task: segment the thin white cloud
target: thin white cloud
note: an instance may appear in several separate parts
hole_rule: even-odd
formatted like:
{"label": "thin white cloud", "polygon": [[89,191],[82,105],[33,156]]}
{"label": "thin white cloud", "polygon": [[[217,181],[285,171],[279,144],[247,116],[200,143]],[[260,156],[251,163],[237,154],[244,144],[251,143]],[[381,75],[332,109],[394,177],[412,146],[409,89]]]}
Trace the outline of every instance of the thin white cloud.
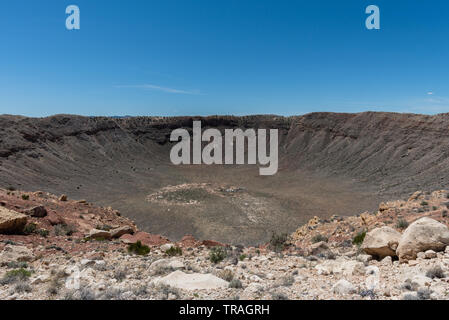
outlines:
{"label": "thin white cloud", "polygon": [[140,85],[119,85],[114,87],[119,88],[136,88],[140,89],[149,90],[159,91],[167,93],[178,94],[197,95],[201,94],[199,90],[187,91],[189,90],[183,90],[155,85],[151,84],[144,84]]}
{"label": "thin white cloud", "polygon": [[427,92],[427,95],[431,95],[435,94],[431,91]]}

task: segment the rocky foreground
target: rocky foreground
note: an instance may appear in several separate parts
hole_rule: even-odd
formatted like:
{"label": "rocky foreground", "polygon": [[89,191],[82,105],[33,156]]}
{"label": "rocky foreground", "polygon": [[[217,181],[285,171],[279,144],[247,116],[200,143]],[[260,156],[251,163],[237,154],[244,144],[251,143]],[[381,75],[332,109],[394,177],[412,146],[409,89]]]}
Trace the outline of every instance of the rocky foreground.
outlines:
{"label": "rocky foreground", "polygon": [[448,222],[449,192],[443,190],[432,192],[416,192],[407,200],[382,203],[378,211],[351,217],[332,216],[327,221],[316,217],[290,235],[273,235],[269,243],[256,247],[230,246],[212,241],[201,241],[186,235],[180,242],[174,243],[163,237],[142,232],[130,221],[111,208],[99,208],[83,200],[77,201],[69,199],[64,195],[58,197],[44,192],[27,193],[11,189],[0,191],[0,299],[394,299],[449,299],[449,235]]}

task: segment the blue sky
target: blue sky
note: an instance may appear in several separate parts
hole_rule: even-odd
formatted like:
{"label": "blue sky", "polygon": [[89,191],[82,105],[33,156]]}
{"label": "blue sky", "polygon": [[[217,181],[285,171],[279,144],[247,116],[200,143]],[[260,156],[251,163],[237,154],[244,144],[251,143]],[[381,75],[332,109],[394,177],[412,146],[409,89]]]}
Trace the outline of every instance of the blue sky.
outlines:
{"label": "blue sky", "polygon": [[[40,116],[62,113],[89,115],[149,115],[274,114],[291,115],[317,111],[356,112],[371,110],[435,114],[449,111],[449,1],[371,0],[320,1],[208,0],[146,0],[71,0],[16,0],[0,2],[0,113]],[[81,13],[81,30],[69,31],[65,28],[65,7],[71,4],[79,5]],[[381,12],[381,30],[365,29],[365,8],[371,4],[378,5]]]}

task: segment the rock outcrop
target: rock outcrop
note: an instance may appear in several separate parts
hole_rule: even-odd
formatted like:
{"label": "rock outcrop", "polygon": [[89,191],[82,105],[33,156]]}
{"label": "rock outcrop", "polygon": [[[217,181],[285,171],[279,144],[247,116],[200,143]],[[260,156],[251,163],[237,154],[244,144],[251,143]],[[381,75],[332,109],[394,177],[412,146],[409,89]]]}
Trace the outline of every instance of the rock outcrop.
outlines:
{"label": "rock outcrop", "polygon": [[0,207],[0,233],[7,234],[11,234],[18,233],[22,232],[27,222],[27,216],[18,212],[2,207]]}

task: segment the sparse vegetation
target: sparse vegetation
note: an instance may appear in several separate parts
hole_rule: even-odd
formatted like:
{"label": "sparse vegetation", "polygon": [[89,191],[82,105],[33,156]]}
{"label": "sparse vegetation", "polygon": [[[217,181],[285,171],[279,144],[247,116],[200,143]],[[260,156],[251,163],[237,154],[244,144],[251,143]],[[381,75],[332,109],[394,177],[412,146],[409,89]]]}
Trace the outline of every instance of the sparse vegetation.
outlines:
{"label": "sparse vegetation", "polygon": [[20,281],[15,285],[14,290],[15,292],[20,293],[27,292],[31,292],[32,290],[32,289],[28,282],[24,281]]}
{"label": "sparse vegetation", "polygon": [[241,254],[239,257],[239,259],[240,261],[244,261],[247,256],[245,254]]}
{"label": "sparse vegetation", "polygon": [[139,255],[146,255],[150,252],[150,248],[147,246],[142,244],[141,241],[137,241],[136,243],[129,244],[128,248],[127,248],[129,253]]}
{"label": "sparse vegetation", "polygon": [[215,264],[222,261],[227,257],[227,253],[225,248],[220,246],[212,247],[209,253],[209,258],[211,262]]}
{"label": "sparse vegetation", "polygon": [[7,267],[11,269],[22,269],[20,268],[26,269],[28,268],[28,264],[27,262],[11,261],[6,264]]}
{"label": "sparse vegetation", "polygon": [[291,275],[286,275],[288,276],[284,276],[281,280],[281,285],[284,286],[289,286],[293,285],[293,284],[295,281],[294,277]]}
{"label": "sparse vegetation", "polygon": [[34,223],[28,223],[24,228],[23,232],[28,235],[36,232],[37,228],[37,225]]}
{"label": "sparse vegetation", "polygon": [[114,271],[113,278],[117,280],[119,282],[123,281],[125,278],[126,280],[127,272],[126,270],[118,269]]}
{"label": "sparse vegetation", "polygon": [[353,239],[352,243],[355,245],[360,246],[363,242],[365,238],[366,234],[366,232],[365,230],[357,233]]}
{"label": "sparse vegetation", "polygon": [[26,281],[31,276],[31,272],[23,268],[19,268],[21,269],[12,270],[7,272],[1,280],[0,278],[0,284],[2,285],[14,283],[21,281]]}
{"label": "sparse vegetation", "polygon": [[273,232],[270,240],[269,245],[271,249],[272,250],[276,252],[280,252],[285,249],[288,239],[288,234],[286,233],[278,234],[274,233]]}
{"label": "sparse vegetation", "polygon": [[234,278],[234,273],[230,270],[226,269],[219,272],[218,277],[219,277],[224,280],[228,282],[232,281]]}
{"label": "sparse vegetation", "polygon": [[427,206],[428,204],[428,202],[427,201],[423,201],[419,204],[422,206]]}
{"label": "sparse vegetation", "polygon": [[398,220],[396,226],[399,229],[405,229],[407,228],[409,224],[405,219],[402,218]]}
{"label": "sparse vegetation", "polygon": [[55,235],[58,236],[69,236],[74,235],[72,234],[76,232],[76,230],[75,226],[66,224],[59,224],[55,226],[53,230]]}
{"label": "sparse vegetation", "polygon": [[437,208],[436,206],[432,206],[432,210],[434,211],[438,209]]}
{"label": "sparse vegetation", "polygon": [[23,200],[29,200],[29,195],[25,194],[21,194],[23,195],[21,196]]}
{"label": "sparse vegetation", "polygon": [[311,240],[312,243],[325,242],[329,241],[328,240],[328,238],[320,234],[316,234],[318,235],[313,236]]}
{"label": "sparse vegetation", "polygon": [[235,279],[231,280],[229,284],[229,288],[239,289],[243,288],[242,282],[238,279]]}
{"label": "sparse vegetation", "polygon": [[44,229],[40,229],[37,231],[37,235],[38,234],[43,237],[46,238],[49,234],[50,232],[48,230]]}
{"label": "sparse vegetation", "polygon": [[432,279],[436,278],[440,279],[445,278],[445,273],[441,267],[442,266],[436,265],[431,268],[426,272],[426,276]]}
{"label": "sparse vegetation", "polygon": [[169,256],[181,256],[183,253],[181,248],[176,246],[172,246],[172,247],[168,249],[165,253]]}

